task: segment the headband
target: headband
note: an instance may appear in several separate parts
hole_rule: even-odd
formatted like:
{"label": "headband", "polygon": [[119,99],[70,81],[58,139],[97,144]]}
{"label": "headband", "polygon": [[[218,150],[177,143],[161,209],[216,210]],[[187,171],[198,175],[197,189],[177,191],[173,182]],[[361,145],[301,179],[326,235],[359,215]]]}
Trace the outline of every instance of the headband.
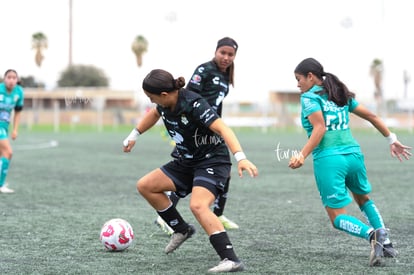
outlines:
{"label": "headband", "polygon": [[227,37],[223,37],[225,38],[220,39],[217,44],[216,50],[221,47],[224,46],[229,46],[235,49],[236,53],[237,52],[238,46],[237,42],[231,38]]}

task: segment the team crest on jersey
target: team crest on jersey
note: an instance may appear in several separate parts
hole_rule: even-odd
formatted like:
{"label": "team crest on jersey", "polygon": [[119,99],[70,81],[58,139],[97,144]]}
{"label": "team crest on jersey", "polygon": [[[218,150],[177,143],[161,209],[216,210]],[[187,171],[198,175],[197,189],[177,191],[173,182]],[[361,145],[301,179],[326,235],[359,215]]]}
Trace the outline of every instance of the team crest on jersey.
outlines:
{"label": "team crest on jersey", "polygon": [[197,74],[193,75],[193,76],[191,80],[191,82],[195,84],[199,84],[201,81],[201,76]]}
{"label": "team crest on jersey", "polygon": [[181,117],[181,122],[185,125],[187,125],[189,121],[188,120],[184,114],[182,114]]}
{"label": "team crest on jersey", "polygon": [[3,101],[4,99],[4,95],[2,94],[0,94],[0,101]]}
{"label": "team crest on jersey", "polygon": [[13,101],[16,102],[18,101],[19,97],[18,95],[15,95]]}

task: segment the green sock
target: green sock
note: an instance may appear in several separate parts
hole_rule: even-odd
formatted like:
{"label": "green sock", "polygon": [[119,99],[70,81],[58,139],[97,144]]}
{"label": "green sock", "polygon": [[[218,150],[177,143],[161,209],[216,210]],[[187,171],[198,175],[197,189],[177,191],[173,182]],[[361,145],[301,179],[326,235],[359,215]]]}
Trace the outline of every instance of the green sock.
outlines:
{"label": "green sock", "polygon": [[1,160],[0,183],[0,187],[2,187],[5,183],[6,177],[8,172],[9,164],[9,159],[2,157]]}
{"label": "green sock", "polygon": [[381,214],[372,200],[368,200],[365,204],[360,207],[360,209],[366,217],[370,224],[374,229],[382,228],[386,228],[385,227]]}
{"label": "green sock", "polygon": [[346,232],[351,235],[366,239],[369,239],[369,234],[372,230],[372,228],[364,223],[358,219],[352,216],[341,214],[336,217],[334,221],[334,227],[338,229]]}

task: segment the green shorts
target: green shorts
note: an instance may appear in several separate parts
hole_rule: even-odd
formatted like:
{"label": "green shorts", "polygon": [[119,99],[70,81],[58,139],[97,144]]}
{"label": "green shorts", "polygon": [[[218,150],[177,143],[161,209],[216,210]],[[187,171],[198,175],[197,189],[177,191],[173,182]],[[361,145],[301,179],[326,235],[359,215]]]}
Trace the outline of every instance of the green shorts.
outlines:
{"label": "green shorts", "polygon": [[8,139],[8,128],[5,127],[0,125],[0,140],[7,139]]}
{"label": "green shorts", "polygon": [[337,208],[342,208],[349,204],[352,200],[348,190],[356,194],[363,195],[371,192],[371,185],[368,180],[363,155],[359,153],[352,153],[348,154],[327,156],[314,160],[314,172],[317,185],[320,195],[324,207]]}

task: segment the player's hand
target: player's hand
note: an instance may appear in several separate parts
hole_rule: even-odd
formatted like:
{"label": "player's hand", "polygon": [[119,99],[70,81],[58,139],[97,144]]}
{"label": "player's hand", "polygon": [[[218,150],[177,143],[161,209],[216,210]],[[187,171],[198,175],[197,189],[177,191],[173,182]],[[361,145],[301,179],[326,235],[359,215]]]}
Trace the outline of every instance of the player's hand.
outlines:
{"label": "player's hand", "polygon": [[293,169],[296,169],[301,167],[302,166],[303,166],[305,159],[303,155],[301,154],[296,155],[292,156],[289,162],[289,164],[288,166]]}
{"label": "player's hand", "polygon": [[413,148],[402,144],[397,140],[397,141],[390,145],[391,156],[393,157],[397,157],[400,161],[403,161],[403,157],[407,160],[409,160],[411,155],[413,154],[409,151]]}
{"label": "player's hand", "polygon": [[255,177],[258,176],[258,170],[256,166],[253,163],[246,159],[245,159],[238,161],[238,173],[240,177],[243,177],[243,171],[247,171],[251,177]]}
{"label": "player's hand", "polygon": [[127,153],[131,152],[131,151],[134,146],[136,142],[137,141],[130,140],[128,141],[124,141],[123,144],[123,151]]}
{"label": "player's hand", "polygon": [[17,130],[13,130],[12,133],[11,137],[13,141],[14,140],[17,138],[18,134]]}

